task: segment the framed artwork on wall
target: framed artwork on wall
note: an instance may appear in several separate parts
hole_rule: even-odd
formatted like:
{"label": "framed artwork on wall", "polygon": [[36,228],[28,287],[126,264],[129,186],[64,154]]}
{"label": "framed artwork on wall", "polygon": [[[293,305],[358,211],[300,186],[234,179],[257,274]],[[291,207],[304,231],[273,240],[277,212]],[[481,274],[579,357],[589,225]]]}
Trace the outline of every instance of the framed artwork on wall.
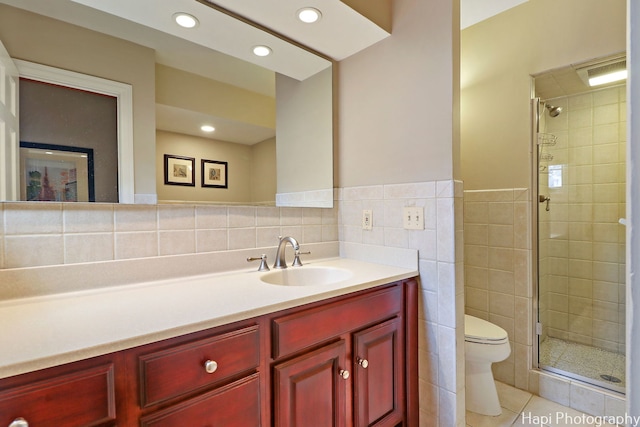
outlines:
{"label": "framed artwork on wall", "polygon": [[20,141],[21,200],[32,201],[89,202],[95,202],[94,169],[94,158],[93,149],[89,148],[51,144],[27,142]]}
{"label": "framed artwork on wall", "polygon": [[202,187],[224,188],[228,188],[228,162],[201,159],[202,181],[201,183]]}
{"label": "framed artwork on wall", "polygon": [[195,186],[195,158],[194,158],[164,154],[164,181],[165,185]]}

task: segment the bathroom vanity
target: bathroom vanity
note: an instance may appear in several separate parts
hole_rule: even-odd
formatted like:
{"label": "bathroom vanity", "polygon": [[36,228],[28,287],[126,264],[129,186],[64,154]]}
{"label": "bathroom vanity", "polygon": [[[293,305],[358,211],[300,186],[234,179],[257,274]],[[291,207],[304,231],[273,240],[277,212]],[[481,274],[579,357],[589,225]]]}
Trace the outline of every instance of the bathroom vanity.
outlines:
{"label": "bathroom vanity", "polygon": [[[188,283],[163,283],[75,296],[76,301],[65,301],[65,297],[41,297],[31,301],[0,305],[0,314],[5,320],[13,309],[28,315],[28,308],[44,310],[47,304],[93,302],[103,307],[85,307],[98,318],[112,316],[112,327],[130,326],[115,333],[109,345],[114,351],[106,353],[101,345],[75,352],[64,351],[68,343],[57,343],[44,335],[40,337],[49,354],[36,361],[3,360],[0,383],[0,426],[23,427],[54,426],[182,426],[186,425],[245,426],[417,426],[418,412],[417,355],[417,310],[418,284],[415,271],[338,259],[339,268],[355,268],[363,273],[331,285],[289,286],[254,283],[256,275],[239,274],[197,278]],[[181,322],[173,313],[189,307],[181,300],[210,298],[212,306],[236,305],[235,313],[212,314],[194,323]],[[136,322],[149,315],[148,309],[161,319],[153,333],[140,334]],[[136,292],[149,298],[138,300],[139,312],[132,311],[129,302],[116,303],[121,296],[112,292]],[[70,314],[58,313],[58,325],[52,325],[51,334],[79,319],[70,307]],[[240,292],[234,298],[216,294],[218,282],[226,282],[229,294]],[[32,319],[31,328],[51,315],[41,312]],[[96,333],[106,332],[108,324],[95,323]],[[81,334],[85,325],[75,325],[71,327]]]}

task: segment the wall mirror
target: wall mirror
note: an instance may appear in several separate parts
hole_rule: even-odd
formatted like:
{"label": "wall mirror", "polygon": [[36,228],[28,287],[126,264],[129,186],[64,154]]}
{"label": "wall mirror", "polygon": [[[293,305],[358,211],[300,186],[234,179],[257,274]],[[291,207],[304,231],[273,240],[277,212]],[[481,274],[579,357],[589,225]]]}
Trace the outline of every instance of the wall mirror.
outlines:
{"label": "wall mirror", "polygon": [[[130,86],[127,117],[118,121],[118,133],[123,127],[131,129],[119,138],[130,138],[130,144],[119,152],[119,164],[111,166],[119,171],[120,201],[128,203],[168,202],[175,203],[189,202],[255,204],[331,207],[333,197],[333,160],[332,65],[330,61],[207,5],[207,1],[179,0],[171,2],[116,0],[108,2],[93,0],[0,0],[0,39],[10,55],[24,67],[37,64]],[[177,174],[188,173],[194,185],[165,184],[165,167],[175,168]],[[194,29],[181,28],[172,20],[175,12],[187,12],[198,19]],[[270,57],[257,57],[245,46],[268,45],[272,52]],[[165,164],[165,155],[193,159],[193,162]],[[212,125],[216,130],[208,135],[201,130],[201,125]],[[224,164],[224,181],[218,185],[222,170]],[[37,140],[29,143],[47,143],[51,141]]]}

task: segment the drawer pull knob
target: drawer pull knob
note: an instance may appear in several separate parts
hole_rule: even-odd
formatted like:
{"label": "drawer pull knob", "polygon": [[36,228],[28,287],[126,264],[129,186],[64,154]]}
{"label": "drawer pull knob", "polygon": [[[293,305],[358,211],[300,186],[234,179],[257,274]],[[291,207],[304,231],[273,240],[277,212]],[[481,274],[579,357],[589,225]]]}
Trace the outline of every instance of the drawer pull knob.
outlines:
{"label": "drawer pull knob", "polygon": [[204,365],[206,372],[210,374],[215,372],[217,370],[218,366],[217,362],[211,360],[207,360]]}
{"label": "drawer pull knob", "polygon": [[17,418],[7,427],[28,427],[29,425],[27,421],[23,418]]}
{"label": "drawer pull knob", "polygon": [[345,380],[347,380],[349,378],[350,374],[348,370],[340,370],[339,373],[340,377]]}
{"label": "drawer pull knob", "polygon": [[367,369],[369,365],[369,363],[367,359],[358,358],[357,361],[357,362],[363,369]]}

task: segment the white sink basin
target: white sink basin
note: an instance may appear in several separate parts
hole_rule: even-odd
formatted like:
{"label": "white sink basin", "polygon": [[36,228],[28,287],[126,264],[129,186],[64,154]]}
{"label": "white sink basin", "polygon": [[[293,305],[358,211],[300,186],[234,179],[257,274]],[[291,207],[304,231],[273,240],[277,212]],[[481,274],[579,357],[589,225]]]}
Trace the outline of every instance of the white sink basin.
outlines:
{"label": "white sink basin", "polygon": [[260,280],[269,284],[285,286],[310,286],[336,283],[350,278],[354,273],[346,269],[332,267],[310,266],[303,266],[301,267],[291,267],[272,271],[261,276]]}

